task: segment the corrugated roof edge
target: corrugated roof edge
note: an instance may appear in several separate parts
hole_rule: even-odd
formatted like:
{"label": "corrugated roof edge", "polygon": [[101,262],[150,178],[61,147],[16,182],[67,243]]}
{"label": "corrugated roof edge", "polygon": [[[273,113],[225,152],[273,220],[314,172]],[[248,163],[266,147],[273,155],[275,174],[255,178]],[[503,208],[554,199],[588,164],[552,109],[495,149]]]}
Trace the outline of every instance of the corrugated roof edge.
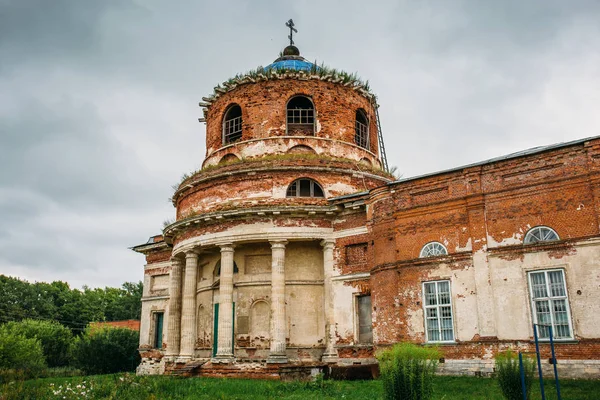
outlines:
{"label": "corrugated roof edge", "polygon": [[[497,157],[482,161],[457,167],[445,170],[443,170],[398,180],[385,184],[389,186],[399,183],[407,182],[437,175],[459,171],[464,169],[488,164],[501,161],[522,157],[555,149],[581,144],[587,141],[600,139],[600,135],[596,136],[579,139],[567,142],[563,142],[544,146],[539,146],[502,156]],[[360,192],[331,198],[330,200],[337,200],[361,196],[368,192]]]}

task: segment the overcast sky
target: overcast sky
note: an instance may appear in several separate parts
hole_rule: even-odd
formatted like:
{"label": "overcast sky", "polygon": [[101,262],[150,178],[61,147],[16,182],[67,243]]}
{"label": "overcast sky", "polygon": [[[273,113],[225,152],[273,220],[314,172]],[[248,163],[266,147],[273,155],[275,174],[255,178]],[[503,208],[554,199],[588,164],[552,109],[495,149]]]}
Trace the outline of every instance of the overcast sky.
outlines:
{"label": "overcast sky", "polygon": [[369,83],[379,99],[381,120],[389,161],[405,177],[446,169],[536,146],[600,135],[600,1],[588,1],[356,1],[306,1],[0,0],[0,272],[32,281],[65,280],[73,286],[120,286],[121,282],[142,280],[144,257],[127,248],[145,242],[149,236],[160,233],[163,220],[174,217],[174,210],[168,200],[182,173],[199,168],[205,153],[205,127],[196,120],[202,114],[196,103],[217,84],[237,74],[272,62],[287,43],[285,21],[292,17],[299,31],[295,41],[305,58],[358,74]]}

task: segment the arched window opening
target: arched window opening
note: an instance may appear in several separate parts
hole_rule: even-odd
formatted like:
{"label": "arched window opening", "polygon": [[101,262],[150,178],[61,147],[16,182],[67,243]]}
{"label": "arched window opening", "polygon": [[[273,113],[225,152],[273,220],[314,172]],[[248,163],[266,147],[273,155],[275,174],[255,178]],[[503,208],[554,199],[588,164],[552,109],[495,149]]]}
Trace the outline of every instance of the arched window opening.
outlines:
{"label": "arched window opening", "polygon": [[[219,260],[215,266],[215,276],[220,276],[221,272],[221,260]],[[239,271],[237,264],[236,264],[234,260],[234,273],[238,273]]]}
{"label": "arched window opening", "polygon": [[557,241],[560,240],[558,234],[551,228],[544,226],[538,226],[530,229],[527,233],[524,240],[524,244],[531,244],[541,242]]}
{"label": "arched window opening", "polygon": [[355,130],[355,143],[360,147],[368,149],[369,147],[369,123],[366,114],[363,109],[359,109],[356,111]]}
{"label": "arched window opening", "polygon": [[310,136],[314,135],[314,106],[311,100],[304,96],[296,96],[289,101],[287,105],[287,135],[296,136]]}
{"label": "arched window opening", "polygon": [[237,105],[230,106],[226,112],[223,122],[223,144],[227,144],[232,143],[238,140],[242,137],[242,111],[240,106],[236,104]]}
{"label": "arched window opening", "polygon": [[318,183],[311,179],[303,178],[304,179],[299,179],[291,183],[287,190],[287,197],[317,197],[321,198],[324,197],[324,192],[322,188]]}
{"label": "arched window opening", "polygon": [[438,242],[430,242],[425,245],[421,250],[420,254],[420,258],[433,257],[440,256],[448,254],[447,250],[444,245]]}

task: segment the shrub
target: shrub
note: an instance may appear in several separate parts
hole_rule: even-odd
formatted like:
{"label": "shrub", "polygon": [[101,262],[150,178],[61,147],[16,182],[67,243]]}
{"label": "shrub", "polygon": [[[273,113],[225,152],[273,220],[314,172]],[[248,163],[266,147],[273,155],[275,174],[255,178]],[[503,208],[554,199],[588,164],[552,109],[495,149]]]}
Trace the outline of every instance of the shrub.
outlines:
{"label": "shrub", "polygon": [[[503,395],[508,400],[522,400],[522,390],[518,354],[509,350],[497,354],[495,358],[496,364],[496,376]],[[523,362],[525,381],[526,396],[529,400],[535,367],[535,361],[528,357],[523,357]]]}
{"label": "shrub", "polygon": [[395,345],[390,349],[380,352],[377,356],[380,367],[381,379],[383,383],[384,393],[384,398],[389,400],[402,399],[412,400],[415,399],[431,399],[433,392],[433,378],[440,355],[439,351],[435,348],[418,346],[410,343],[401,343]]}
{"label": "shrub", "polygon": [[82,336],[75,339],[72,352],[76,367],[80,368],[88,374],[100,374],[113,373],[127,371],[134,371],[140,360],[140,356],[138,352],[139,333],[130,329],[109,327],[97,328],[91,329],[88,327]]}
{"label": "shrub", "polygon": [[38,377],[46,367],[46,365],[41,345],[39,340],[34,338],[28,338],[23,335],[11,332],[4,326],[0,326],[0,382]]}
{"label": "shrub", "polygon": [[73,340],[72,334],[70,330],[58,322],[27,319],[17,322],[9,322],[3,326],[11,332],[22,335],[28,338],[37,338],[40,342],[47,363],[49,367],[62,367],[69,364],[69,349]]}

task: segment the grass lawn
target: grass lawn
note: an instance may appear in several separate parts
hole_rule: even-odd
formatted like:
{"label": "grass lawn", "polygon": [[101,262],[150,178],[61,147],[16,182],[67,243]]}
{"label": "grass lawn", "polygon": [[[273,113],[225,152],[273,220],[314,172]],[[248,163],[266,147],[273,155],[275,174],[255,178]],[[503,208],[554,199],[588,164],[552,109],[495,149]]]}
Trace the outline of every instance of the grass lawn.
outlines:
{"label": "grass lawn", "polygon": [[[161,376],[139,377],[129,374],[116,374],[83,377],[49,378],[9,383],[0,387],[0,400],[17,399],[136,399],[311,399],[366,399],[373,400],[382,398],[381,381],[324,381],[308,383],[248,380],[238,379],[178,378]],[[435,377],[435,399],[503,399],[495,380],[487,378],[457,377]],[[600,381],[562,380],[561,385],[562,397],[566,400],[600,399]],[[553,381],[547,381],[546,386],[546,393],[548,400],[556,398]],[[540,399],[540,386],[535,384],[532,391],[533,399]]]}

